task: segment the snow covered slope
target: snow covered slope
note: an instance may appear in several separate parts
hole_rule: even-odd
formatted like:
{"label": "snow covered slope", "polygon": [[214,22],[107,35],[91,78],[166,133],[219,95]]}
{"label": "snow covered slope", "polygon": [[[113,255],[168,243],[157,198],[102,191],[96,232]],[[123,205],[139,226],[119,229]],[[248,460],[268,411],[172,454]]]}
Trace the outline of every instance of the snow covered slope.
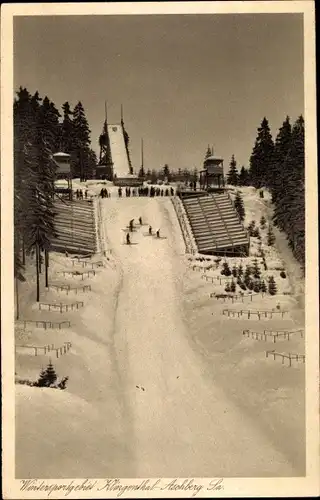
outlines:
{"label": "snow covered slope", "polygon": [[108,125],[108,132],[110,140],[111,154],[112,159],[113,163],[114,173],[118,178],[125,177],[130,173],[130,169],[124,138],[123,129],[121,125],[117,124]]}

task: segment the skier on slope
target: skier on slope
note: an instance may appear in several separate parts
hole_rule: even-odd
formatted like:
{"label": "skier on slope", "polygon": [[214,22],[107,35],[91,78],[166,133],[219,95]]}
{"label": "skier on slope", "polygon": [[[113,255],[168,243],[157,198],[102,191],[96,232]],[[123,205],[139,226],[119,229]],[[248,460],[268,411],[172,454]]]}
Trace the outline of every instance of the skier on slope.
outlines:
{"label": "skier on slope", "polygon": [[126,242],[129,246],[131,244],[129,231],[126,236]]}
{"label": "skier on slope", "polygon": [[130,220],[129,224],[129,228],[132,233],[133,229],[133,225],[134,219]]}

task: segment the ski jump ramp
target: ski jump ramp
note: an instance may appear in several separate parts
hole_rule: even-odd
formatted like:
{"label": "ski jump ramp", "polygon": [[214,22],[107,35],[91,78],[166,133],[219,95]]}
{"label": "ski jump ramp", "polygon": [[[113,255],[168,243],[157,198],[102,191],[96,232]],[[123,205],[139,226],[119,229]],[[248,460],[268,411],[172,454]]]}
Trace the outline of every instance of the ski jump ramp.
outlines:
{"label": "ski jump ramp", "polygon": [[109,124],[108,127],[108,133],[110,142],[110,146],[111,156],[113,164],[113,171],[114,175],[118,178],[124,178],[130,176],[130,168],[129,161],[126,149],[123,128],[121,124]]}

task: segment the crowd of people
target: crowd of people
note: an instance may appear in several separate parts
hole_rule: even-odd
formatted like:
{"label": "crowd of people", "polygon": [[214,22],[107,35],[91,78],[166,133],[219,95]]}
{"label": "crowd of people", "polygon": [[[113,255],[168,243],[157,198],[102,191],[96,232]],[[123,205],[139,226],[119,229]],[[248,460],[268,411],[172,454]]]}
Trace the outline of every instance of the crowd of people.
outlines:
{"label": "crowd of people", "polygon": [[88,197],[88,190],[85,190],[83,195],[83,191],[82,189],[78,189],[75,191],[76,199],[85,199],[83,198],[87,199]]}
{"label": "crowd of people", "polygon": [[104,188],[102,188],[100,192],[100,197],[103,198],[108,198],[109,196],[108,190]]}
{"label": "crowd of people", "polygon": [[[152,197],[157,196],[173,196],[174,194],[174,190],[171,186],[171,188],[163,188],[150,186],[146,186],[144,187],[134,188],[126,187],[125,190],[125,195],[126,197],[135,196],[148,196]],[[118,187],[118,194],[119,198],[121,198],[123,193],[122,187]]]}

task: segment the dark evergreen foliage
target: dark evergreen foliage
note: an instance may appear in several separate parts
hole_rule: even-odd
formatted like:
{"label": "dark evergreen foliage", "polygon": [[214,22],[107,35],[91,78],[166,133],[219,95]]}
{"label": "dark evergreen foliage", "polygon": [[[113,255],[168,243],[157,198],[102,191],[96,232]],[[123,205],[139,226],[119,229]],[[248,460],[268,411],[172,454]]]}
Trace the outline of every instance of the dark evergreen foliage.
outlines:
{"label": "dark evergreen foliage", "polygon": [[252,185],[257,188],[269,185],[272,174],[273,166],[273,160],[274,146],[269,126],[268,120],[264,116],[261,125],[258,129],[258,133],[254,147],[250,159],[250,180]]}
{"label": "dark evergreen foliage", "polygon": [[243,200],[239,191],[237,191],[236,196],[234,203],[235,208],[238,214],[240,220],[243,222],[245,218],[245,211],[244,204]]}
{"label": "dark evergreen foliage", "polygon": [[234,156],[233,154],[230,163],[230,167],[229,171],[227,175],[227,183],[233,185],[238,185],[238,172],[236,166],[237,164]]}
{"label": "dark evergreen foliage", "polygon": [[267,242],[268,246],[270,246],[274,245],[275,241],[275,236],[271,226],[269,226],[267,236]]}
{"label": "dark evergreen foliage", "polygon": [[277,288],[276,283],[273,276],[270,276],[268,280],[268,291],[270,295],[275,295],[277,292]]}
{"label": "dark evergreen foliage", "polygon": [[242,165],[238,179],[238,185],[241,186],[248,186],[250,183],[250,175],[248,169],[247,169],[243,166]]}
{"label": "dark evergreen foliage", "polygon": [[230,276],[231,276],[232,273],[231,272],[229,265],[227,261],[224,261],[222,265],[221,275]]}

